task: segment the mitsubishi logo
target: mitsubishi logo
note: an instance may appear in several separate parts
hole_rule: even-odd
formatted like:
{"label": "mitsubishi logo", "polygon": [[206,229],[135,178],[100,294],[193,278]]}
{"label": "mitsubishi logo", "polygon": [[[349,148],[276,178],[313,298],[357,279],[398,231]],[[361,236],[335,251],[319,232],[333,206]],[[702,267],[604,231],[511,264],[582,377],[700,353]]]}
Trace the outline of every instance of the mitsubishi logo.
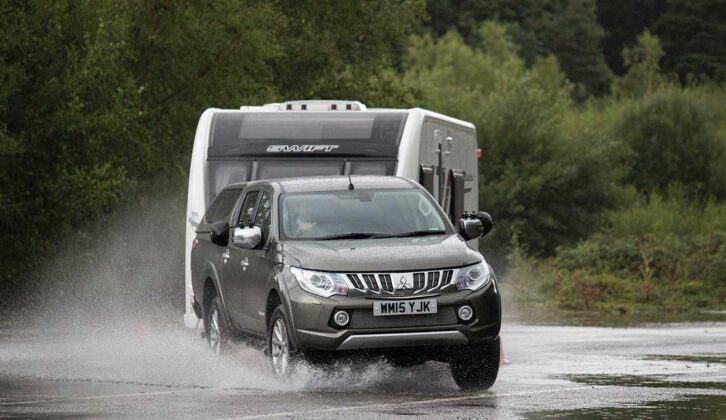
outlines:
{"label": "mitsubishi logo", "polygon": [[399,279],[396,289],[397,290],[409,290],[411,289],[411,285],[409,284],[407,279],[403,276]]}

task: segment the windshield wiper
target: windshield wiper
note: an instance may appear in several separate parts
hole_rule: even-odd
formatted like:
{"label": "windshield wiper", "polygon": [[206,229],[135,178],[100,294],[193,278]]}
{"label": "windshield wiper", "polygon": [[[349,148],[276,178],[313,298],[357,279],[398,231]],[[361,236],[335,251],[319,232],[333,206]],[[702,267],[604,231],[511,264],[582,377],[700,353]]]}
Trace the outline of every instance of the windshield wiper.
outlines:
{"label": "windshield wiper", "polygon": [[387,237],[391,236],[387,234],[376,233],[354,232],[349,233],[339,234],[316,238],[314,240],[325,240],[348,239],[363,239],[383,237]]}
{"label": "windshield wiper", "polygon": [[398,234],[390,235],[388,236],[391,237],[415,237],[419,236],[438,235],[446,233],[444,230],[420,230],[418,231],[406,232]]}

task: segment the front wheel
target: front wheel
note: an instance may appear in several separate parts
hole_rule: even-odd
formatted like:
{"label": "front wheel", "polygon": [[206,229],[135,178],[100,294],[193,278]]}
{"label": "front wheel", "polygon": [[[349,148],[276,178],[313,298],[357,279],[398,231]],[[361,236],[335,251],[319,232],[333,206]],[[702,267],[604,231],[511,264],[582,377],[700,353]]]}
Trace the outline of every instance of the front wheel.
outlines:
{"label": "front wheel", "polygon": [[279,378],[285,378],[290,376],[294,365],[295,357],[295,349],[289,334],[290,329],[285,314],[284,309],[282,305],[278,305],[271,316],[268,328],[267,341],[267,350],[274,375]]}
{"label": "front wheel", "polygon": [[450,361],[450,366],[453,378],[460,388],[466,390],[485,390],[490,388],[496,380],[498,374],[500,358],[500,342],[498,338],[489,342],[481,344],[470,345]]}
{"label": "front wheel", "polygon": [[206,336],[209,347],[212,352],[217,355],[222,355],[227,351],[229,344],[230,336],[228,324],[222,308],[221,300],[218,296],[214,296],[211,303],[205,322]]}

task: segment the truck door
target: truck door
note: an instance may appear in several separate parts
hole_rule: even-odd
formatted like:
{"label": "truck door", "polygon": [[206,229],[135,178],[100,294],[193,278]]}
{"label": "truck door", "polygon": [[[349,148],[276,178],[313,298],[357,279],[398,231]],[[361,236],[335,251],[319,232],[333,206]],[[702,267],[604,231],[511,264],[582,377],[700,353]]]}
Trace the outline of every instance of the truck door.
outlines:
{"label": "truck door", "polygon": [[268,280],[275,275],[275,263],[270,256],[269,248],[272,216],[272,194],[268,191],[262,191],[255,214],[253,224],[262,230],[262,242],[256,249],[248,250],[243,261],[243,290],[242,299],[245,313],[249,313],[250,317],[249,331],[263,333],[267,330],[265,325],[266,293]]}
{"label": "truck door", "polygon": [[[251,255],[252,251],[235,246],[230,235],[230,240],[222,255],[222,270],[224,302],[228,314],[235,325],[243,329],[250,330],[254,322],[254,317],[250,310],[245,306],[246,302],[247,285],[250,276],[247,270],[247,264]],[[237,217],[233,218],[233,224],[237,225],[240,221],[249,224],[253,220],[254,214],[260,194],[260,190],[247,191],[242,205]]]}

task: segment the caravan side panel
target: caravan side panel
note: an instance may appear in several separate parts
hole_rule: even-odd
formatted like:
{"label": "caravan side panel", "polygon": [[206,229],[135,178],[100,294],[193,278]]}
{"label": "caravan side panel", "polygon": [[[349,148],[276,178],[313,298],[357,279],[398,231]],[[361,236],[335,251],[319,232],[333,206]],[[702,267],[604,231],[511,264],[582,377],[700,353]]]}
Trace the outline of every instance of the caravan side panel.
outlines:
{"label": "caravan side panel", "polygon": [[206,207],[206,185],[205,181],[206,165],[206,152],[208,147],[212,117],[216,109],[207,109],[201,116],[196,131],[190,167],[187,204],[185,244],[185,285],[186,293],[184,322],[186,327],[193,328],[197,325],[198,320],[192,308],[193,296],[191,273],[191,244],[196,234],[196,229],[204,214]]}

